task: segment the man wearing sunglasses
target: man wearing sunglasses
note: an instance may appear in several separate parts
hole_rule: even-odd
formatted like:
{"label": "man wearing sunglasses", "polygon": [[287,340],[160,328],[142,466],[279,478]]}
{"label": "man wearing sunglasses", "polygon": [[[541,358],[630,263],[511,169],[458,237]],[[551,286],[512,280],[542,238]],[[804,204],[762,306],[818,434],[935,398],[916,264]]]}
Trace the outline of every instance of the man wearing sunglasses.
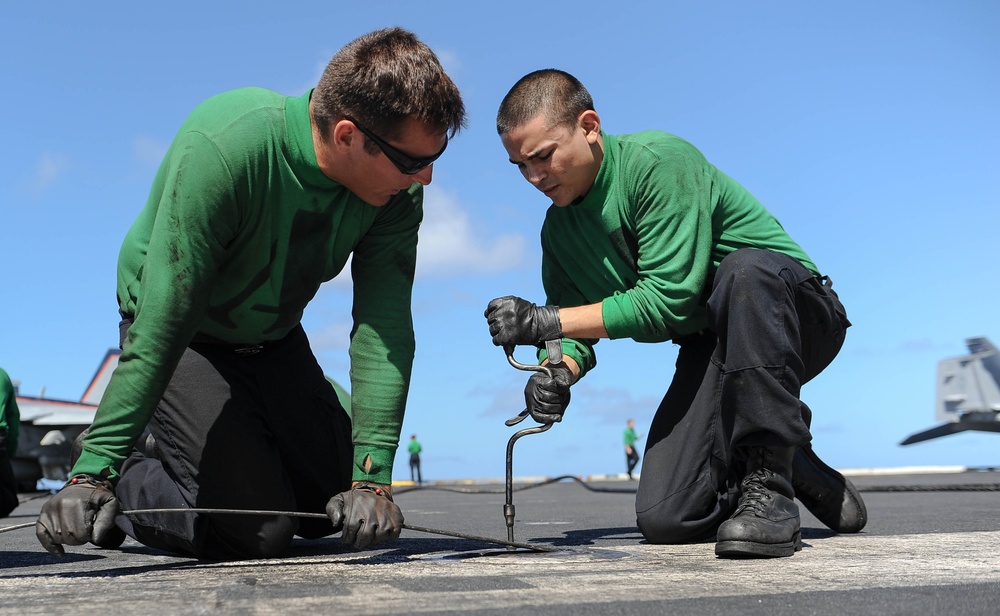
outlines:
{"label": "man wearing sunglasses", "polygon": [[[122,244],[118,270],[121,357],[91,426],[80,443],[70,483],[44,505],[35,529],[41,544],[52,553],[87,542],[117,548],[127,535],[154,548],[211,559],[271,557],[285,550],[294,536],[316,539],[343,529],[342,539],[360,549],[398,536],[404,521],[390,490],[393,459],[399,439],[414,350],[410,300],[424,185],[431,183],[433,164],[466,120],[462,98],[432,51],[409,32],[396,28],[369,33],[349,43],[332,58],[315,90],[293,98],[254,87],[219,94],[198,106],[180,128],[155,177],[149,198]],[[324,376],[300,324],[303,311],[322,283],[338,275],[350,258],[353,281],[350,400],[341,399]],[[238,515],[144,511],[163,508],[326,513],[323,519],[268,514]]]}
{"label": "man wearing sunglasses", "polygon": [[17,484],[11,461],[17,453],[19,439],[19,410],[16,399],[16,394],[13,384],[6,371],[0,367],[0,518],[8,516],[19,504],[17,493]]}

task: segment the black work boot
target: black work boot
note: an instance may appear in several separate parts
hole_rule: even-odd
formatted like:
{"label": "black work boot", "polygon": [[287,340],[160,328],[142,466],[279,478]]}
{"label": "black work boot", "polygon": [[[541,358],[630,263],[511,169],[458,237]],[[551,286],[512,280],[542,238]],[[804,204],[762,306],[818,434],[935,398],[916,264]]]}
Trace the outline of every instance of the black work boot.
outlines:
{"label": "black work boot", "polygon": [[794,455],[792,471],[792,483],[795,495],[817,519],[831,529],[839,533],[856,533],[863,529],[867,521],[867,511],[863,500],[859,492],[849,480],[820,460],[809,444],[799,448]]}
{"label": "black work boot", "polygon": [[716,555],[726,557],[779,557],[790,556],[801,547],[799,511],[794,501],[794,493],[791,482],[791,468],[795,448],[748,447],[744,450],[747,456],[747,472],[741,484],[742,493],[733,515],[720,525],[717,534]]}

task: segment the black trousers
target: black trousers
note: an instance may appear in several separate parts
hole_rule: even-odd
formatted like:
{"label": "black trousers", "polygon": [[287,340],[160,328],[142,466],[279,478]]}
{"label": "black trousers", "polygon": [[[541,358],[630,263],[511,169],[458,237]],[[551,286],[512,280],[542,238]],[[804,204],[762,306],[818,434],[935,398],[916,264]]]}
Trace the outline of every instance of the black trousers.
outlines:
{"label": "black trousers", "polygon": [[637,525],[651,543],[680,543],[712,537],[720,523],[729,517],[738,500],[743,467],[739,449],[751,446],[797,447],[810,442],[811,411],[800,399],[800,386],[822,371],[840,351],[849,322],[829,279],[815,277],[792,257],[766,250],[742,249],[728,255],[719,266],[708,301],[709,331],[674,341],[680,345],[674,377],[651,423],[645,453],[645,461],[636,499]]}
{"label": "black trousers", "polygon": [[418,483],[422,483],[421,464],[419,454],[411,454],[409,461],[411,476],[411,481],[414,481]]}
{"label": "black trousers", "polygon": [[19,500],[17,494],[17,484],[12,465],[7,449],[7,433],[6,429],[0,429],[0,518],[8,516],[19,504]]}
{"label": "black trousers", "polygon": [[632,472],[638,463],[640,459],[638,452],[635,446],[632,446],[629,452],[626,453],[627,474],[631,475]]}
{"label": "black trousers", "polygon": [[[325,513],[326,502],[334,495],[350,488],[353,450],[350,420],[312,353],[302,327],[253,355],[238,355],[230,345],[192,344],[185,352],[148,427],[156,442],[155,457],[147,457],[137,451],[125,462],[116,492],[123,510],[188,507]],[[206,558],[257,558],[277,555],[286,549],[295,535],[313,539],[334,533],[330,520],[281,516],[152,513],[118,517],[115,522],[140,543],[161,549]]]}

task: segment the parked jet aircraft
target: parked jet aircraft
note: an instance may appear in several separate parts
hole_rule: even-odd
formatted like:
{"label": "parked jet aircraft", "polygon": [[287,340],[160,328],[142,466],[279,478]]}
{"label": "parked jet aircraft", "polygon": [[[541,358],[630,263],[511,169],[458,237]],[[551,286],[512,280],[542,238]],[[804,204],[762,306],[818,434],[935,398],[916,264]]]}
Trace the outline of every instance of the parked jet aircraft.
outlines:
{"label": "parked jet aircraft", "polygon": [[20,491],[34,491],[38,479],[64,480],[69,468],[69,449],[74,438],[92,423],[97,407],[120,355],[119,349],[112,349],[106,353],[90,383],[79,401],[71,401],[24,395],[18,392],[16,399],[20,414],[20,434],[18,452],[11,462]]}
{"label": "parked jet aircraft", "polygon": [[911,435],[899,444],[907,445],[968,430],[1000,432],[1000,352],[985,336],[966,339],[969,355],[940,360],[937,368],[936,419],[946,422],[933,428]]}

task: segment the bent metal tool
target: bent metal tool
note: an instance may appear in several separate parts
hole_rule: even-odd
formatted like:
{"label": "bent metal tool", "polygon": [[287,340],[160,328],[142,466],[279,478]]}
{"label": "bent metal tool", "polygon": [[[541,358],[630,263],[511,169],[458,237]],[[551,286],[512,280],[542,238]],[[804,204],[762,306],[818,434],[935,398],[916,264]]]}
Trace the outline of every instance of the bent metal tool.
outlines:
{"label": "bent metal tool", "polygon": [[[549,430],[553,424],[547,423],[518,431],[509,439],[506,450],[506,500],[503,510],[508,533],[508,550],[514,550],[514,530],[515,508],[513,502],[513,450],[515,442],[523,436],[539,433]],[[519,370],[543,372],[552,378],[552,370],[547,366],[561,364],[563,360],[561,343],[559,339],[546,341],[545,345],[549,363],[545,365],[529,365],[518,362],[513,358],[514,346],[503,346],[509,363]],[[521,422],[530,412],[526,409],[504,423],[508,426],[513,426]]]}

